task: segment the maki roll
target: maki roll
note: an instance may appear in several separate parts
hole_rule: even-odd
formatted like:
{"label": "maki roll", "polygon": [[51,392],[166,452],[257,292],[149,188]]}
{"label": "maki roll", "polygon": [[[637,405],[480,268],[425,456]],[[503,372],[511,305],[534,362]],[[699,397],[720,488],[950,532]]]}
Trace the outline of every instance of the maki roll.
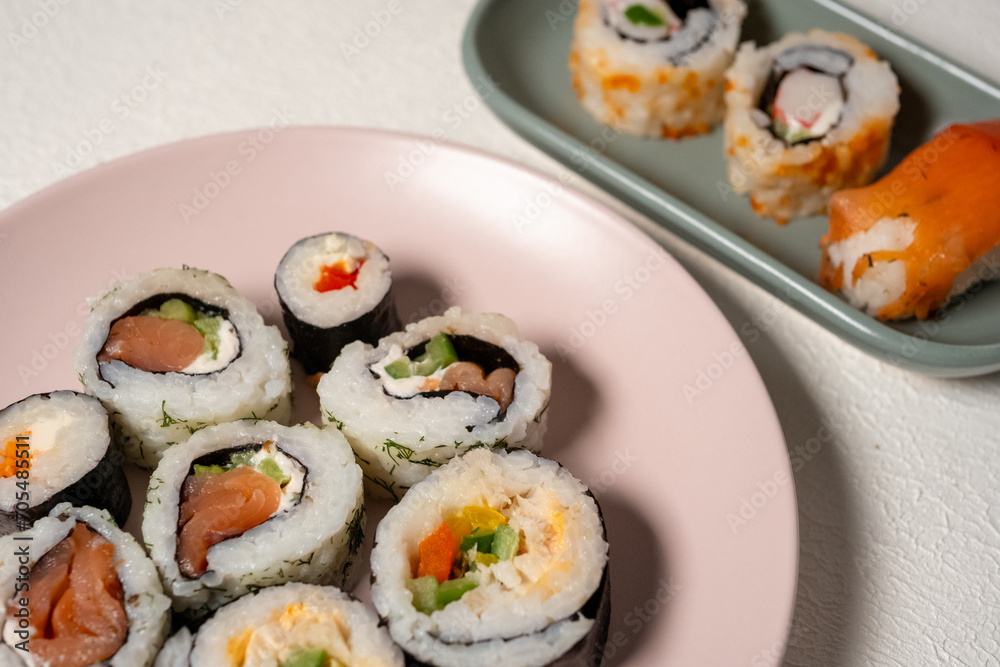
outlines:
{"label": "maki roll", "polygon": [[169,449],[151,476],[142,525],[143,537],[177,611],[194,620],[231,600],[262,587],[293,581],[350,586],[354,581],[352,562],[363,541],[365,518],[362,487],[362,475],[344,438],[335,430],[322,430],[310,424],[288,427],[268,422],[238,422],[210,427],[196,433],[187,442]]}
{"label": "maki roll", "polygon": [[47,515],[58,504],[66,502],[79,506],[86,505],[108,510],[118,525],[124,525],[130,512],[132,500],[123,466],[124,456],[111,442],[108,414],[99,400],[71,390],[30,396],[0,411],[0,442],[5,443],[0,460],[0,536],[26,529],[35,521]]}
{"label": "maki roll", "polygon": [[534,344],[521,338],[514,323],[503,315],[464,313],[455,306],[440,316],[427,318],[381,340],[375,348],[360,341],[347,345],[318,386],[322,414],[328,428],[340,429],[350,443],[363,470],[370,494],[398,499],[412,485],[455,456],[476,448],[522,448],[540,452],[551,385],[551,365]]}
{"label": "maki roll", "polygon": [[851,304],[882,320],[929,317],[963,293],[976,289],[981,282],[996,278],[996,267],[1000,257],[1000,193],[995,186],[1000,176],[1000,120],[952,125],[910,154],[886,176],[868,187],[838,192],[831,198],[829,231],[822,239],[821,285],[833,291],[842,291]]}
{"label": "maki roll", "polygon": [[193,268],[175,269],[164,268],[120,282],[94,300],[75,359],[76,369],[87,393],[101,400],[110,413],[113,433],[129,459],[146,468],[154,468],[166,447],[185,441],[194,432],[209,425],[241,419],[266,419],[287,423],[291,409],[291,378],[286,345],[276,327],[266,326],[254,306],[219,275]]}
{"label": "maki roll", "polygon": [[574,89],[586,110],[600,122],[631,134],[670,138],[705,133],[722,120],[724,112],[723,93],[724,73],[733,61],[746,8],[741,0],[580,0],[569,62]]}
{"label": "maki roll", "polygon": [[607,544],[600,509],[585,486],[555,462],[539,458],[527,451],[497,452],[477,450],[455,459],[412,488],[378,525],[372,556],[372,601],[394,640],[418,663],[448,667],[487,663],[499,667],[554,665],[600,664],[600,651],[607,634],[610,611]]}
{"label": "maki roll", "polygon": [[67,502],[54,508],[50,516],[39,519],[31,529],[0,539],[0,597],[4,608],[0,665],[79,667],[98,664],[116,667],[145,667],[151,665],[167,633],[170,619],[170,601],[164,594],[154,566],[132,536],[117,528],[109,514],[89,507],[73,508]]}
{"label": "maki roll", "polygon": [[310,375],[327,371],[343,346],[358,339],[373,345],[382,337],[402,328],[395,306],[388,257],[373,243],[348,234],[332,232],[302,239],[293,245],[279,263],[275,276],[275,286],[282,309],[285,323],[293,343],[292,352]]}
{"label": "maki roll", "polygon": [[864,185],[871,181],[887,156],[892,127],[899,108],[899,85],[888,63],[880,60],[873,51],[855,38],[844,34],[813,30],[805,34],[795,32],[768,46],[759,48],[752,42],[743,43],[726,78],[725,144],[729,179],[735,192],[749,193],[752,207],[759,214],[783,224],[791,219],[825,212],[832,193],[840,189]]}
{"label": "maki roll", "polygon": [[220,608],[192,637],[186,630],[171,639],[171,647],[165,647],[157,666],[214,667],[221,665],[273,665],[277,667],[334,667],[345,665],[364,667],[404,667],[403,654],[380,625],[377,616],[360,602],[334,587],[291,583],[263,589]]}

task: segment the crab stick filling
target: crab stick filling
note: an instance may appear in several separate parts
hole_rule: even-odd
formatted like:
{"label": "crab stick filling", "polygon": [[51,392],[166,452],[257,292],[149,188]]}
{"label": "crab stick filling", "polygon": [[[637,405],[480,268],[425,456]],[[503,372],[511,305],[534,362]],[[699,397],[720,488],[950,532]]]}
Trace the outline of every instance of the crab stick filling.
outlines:
{"label": "crab stick filling", "polygon": [[180,571],[185,577],[196,578],[208,571],[208,549],[221,542],[240,535],[277,515],[288,511],[299,501],[305,482],[305,469],[296,460],[280,451],[270,440],[256,451],[246,450],[234,453],[225,464],[193,465],[193,472],[184,482],[179,510],[177,558]]}
{"label": "crab stick filling", "polygon": [[179,298],[166,300],[159,308],[146,310],[139,314],[120,318],[113,323],[105,343],[97,358],[99,362],[121,361],[140,370],[150,372],[178,372],[190,374],[201,374],[215,372],[228,366],[240,353],[239,337],[232,323],[222,316],[205,312]]}
{"label": "crab stick filling", "polygon": [[[123,601],[123,590],[114,565],[114,545],[81,523],[77,523],[70,535],[57,544],[36,563],[29,574],[30,652],[35,664],[56,665],[63,667],[82,667],[109,659],[122,647],[127,635],[127,618]],[[12,645],[18,641],[12,633],[20,620],[13,617],[13,607],[4,626],[4,640]]]}
{"label": "crab stick filling", "polygon": [[[423,345],[424,352],[413,359],[398,345],[393,345],[383,359],[370,366],[370,370],[382,380],[384,389],[388,394],[400,398],[410,398],[422,393],[457,391],[492,397],[499,404],[501,413],[506,411],[513,399],[514,384],[517,371],[508,366],[517,364],[512,359],[502,366],[495,363],[477,363],[474,359],[462,360],[464,349],[457,350],[454,342],[472,337],[453,337],[440,332]],[[478,346],[495,348],[506,355],[502,348],[477,340]]]}
{"label": "crab stick filling", "polygon": [[844,92],[838,77],[813,70],[807,67],[801,67],[785,75],[778,86],[773,106],[773,129],[788,145],[822,137],[837,125],[842,114],[845,104]]}

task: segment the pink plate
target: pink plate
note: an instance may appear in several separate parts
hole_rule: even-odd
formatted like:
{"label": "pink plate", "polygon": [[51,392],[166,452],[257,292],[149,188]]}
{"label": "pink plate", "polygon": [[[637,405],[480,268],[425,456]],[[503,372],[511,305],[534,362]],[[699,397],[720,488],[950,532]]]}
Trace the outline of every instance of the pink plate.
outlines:
{"label": "pink plate", "polygon": [[[468,309],[501,311],[511,317],[554,363],[554,388],[545,450],[592,487],[603,508],[611,548],[612,620],[605,665],[692,666],[778,665],[792,613],[797,572],[797,520],[790,466],[779,424],[765,389],[739,339],[709,298],[670,256],[624,220],[555,181],[481,153],[417,137],[354,129],[303,128],[241,132],[183,142],[115,161],[63,182],[0,213],[0,282],[6,323],[2,332],[0,406],[41,391],[79,387],[71,362],[87,309],[86,299],[117,279],[162,266],[188,265],[220,272],[253,301],[270,323],[281,323],[272,274],[284,251],[299,238],[328,230],[344,230],[376,241],[392,259],[402,318],[412,320],[456,304]],[[315,394],[296,372],[298,419],[317,419]],[[134,532],[142,516],[139,501],[127,525]]]}

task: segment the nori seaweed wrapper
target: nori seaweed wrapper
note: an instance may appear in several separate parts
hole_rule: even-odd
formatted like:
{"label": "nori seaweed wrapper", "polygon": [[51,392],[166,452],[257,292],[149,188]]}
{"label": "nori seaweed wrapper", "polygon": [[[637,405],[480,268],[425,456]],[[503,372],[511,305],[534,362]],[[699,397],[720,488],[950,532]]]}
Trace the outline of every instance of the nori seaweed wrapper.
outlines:
{"label": "nori seaweed wrapper", "polygon": [[[598,588],[577,612],[568,618],[553,622],[535,634],[540,634],[553,625],[582,617],[595,620],[589,632],[567,651],[545,667],[600,667],[603,661],[605,647],[610,626],[611,610],[610,555],[605,565]],[[436,667],[433,663],[423,662],[404,650],[407,667]],[[596,497],[588,489],[587,494],[595,501],[603,531],[602,537],[607,543],[607,534],[604,516]],[[520,635],[506,640],[519,639],[530,635]]]}
{"label": "nori seaweed wrapper", "polygon": [[369,345],[377,345],[380,338],[403,328],[395,307],[394,287],[390,287],[383,299],[371,310],[353,320],[332,328],[322,328],[303,321],[296,317],[288,307],[280,292],[278,294],[285,324],[293,344],[291,355],[301,362],[307,374],[311,375],[328,371],[344,346],[359,339]]}
{"label": "nori seaweed wrapper", "polygon": [[[112,437],[106,451],[96,465],[75,482],[56,493],[45,502],[30,506],[27,510],[8,512],[0,510],[0,537],[26,529],[37,520],[48,515],[56,505],[67,501],[74,506],[88,506],[109,511],[118,526],[123,526],[127,520],[132,506],[132,497],[124,468],[125,458]],[[64,449],[64,456],[74,456],[71,442]],[[50,397],[50,392],[27,397],[18,403],[37,397]],[[17,526],[18,517],[29,524]]]}

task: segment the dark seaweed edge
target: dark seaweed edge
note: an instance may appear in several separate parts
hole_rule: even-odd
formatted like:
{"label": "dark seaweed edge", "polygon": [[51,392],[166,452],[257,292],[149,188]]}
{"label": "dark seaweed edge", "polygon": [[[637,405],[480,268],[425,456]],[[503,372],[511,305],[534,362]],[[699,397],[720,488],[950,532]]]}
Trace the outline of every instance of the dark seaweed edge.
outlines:
{"label": "dark seaweed edge", "polygon": [[[776,63],[777,56],[771,62],[768,78],[760,97],[757,108],[764,112],[772,122],[767,129],[774,138],[789,147],[803,145],[824,139],[829,133],[838,127],[843,117],[843,112],[827,133],[821,136],[804,139],[790,144],[775,132],[774,125],[773,107],[778,88],[783,80],[792,70],[779,67]],[[840,49],[826,45],[814,44],[801,44],[790,47],[778,55],[782,54],[788,51],[800,49],[806,51],[824,51],[836,53],[846,56],[849,62],[848,71],[854,66],[855,59],[852,55]],[[829,76],[833,76],[837,79],[846,107],[849,92],[844,81],[847,72],[836,74],[808,65],[799,65],[814,72]]]}
{"label": "dark seaweed edge", "polygon": [[[140,371],[156,375],[166,375],[173,374],[192,377],[210,377],[225,371],[241,357],[247,344],[241,331],[231,319],[227,308],[209,304],[198,298],[182,292],[165,292],[150,296],[134,304],[128,311],[108,322],[108,331],[110,336],[110,330],[116,322],[124,318],[138,315],[148,309],[156,309],[170,299],[179,299],[198,310],[212,316],[220,316],[232,325],[240,343],[240,347],[235,357],[224,367],[218,370],[204,373],[185,373],[177,371]],[[100,380],[114,387],[103,375],[102,365],[112,362],[97,362],[97,375]]]}
{"label": "dark seaweed edge", "polygon": [[[132,508],[132,497],[124,467],[125,457],[112,435],[110,416],[99,400],[87,394],[71,390],[57,390],[61,392],[69,392],[99,405],[104,412],[108,421],[108,444],[102,457],[97,463],[74,482],[68,485],[40,504],[31,506],[21,515],[28,520],[28,527],[49,514],[56,505],[67,502],[76,507],[87,506],[108,511],[117,525],[122,526],[127,520]],[[0,537],[20,531],[16,522],[16,512],[0,510]],[[33,394],[15,402],[0,410],[0,414],[22,403],[39,398],[49,400],[56,391]],[[29,476],[29,492],[31,483]]]}
{"label": "dark seaweed edge", "polygon": [[[475,363],[481,367],[485,376],[500,368],[508,368],[518,374],[523,369],[514,356],[501,346],[466,334],[448,334],[459,360]],[[442,398],[454,393],[460,393],[472,396],[491,396],[460,390],[439,390],[427,391],[404,397],[392,394],[383,387],[383,394],[397,400],[410,400],[419,396],[427,398]],[[424,353],[430,338],[405,350],[404,355],[412,361]],[[504,421],[507,410],[500,410],[488,424]],[[470,432],[476,427],[467,425],[466,429]],[[377,380],[378,378],[374,371],[370,371]]]}
{"label": "dark seaweed edge", "polygon": [[[585,494],[593,500],[598,512],[602,538],[609,548],[608,557],[603,568],[601,580],[595,590],[579,610],[564,618],[554,621],[537,632],[502,638],[493,638],[470,642],[447,642],[431,634],[436,641],[445,646],[462,646],[467,647],[499,640],[506,642],[536,636],[561,623],[577,620],[582,617],[591,619],[595,621],[588,633],[563,654],[550,663],[547,667],[599,667],[603,661],[603,652],[610,626],[611,606],[610,561],[610,544],[607,538],[606,522],[600,504],[590,489],[586,488]],[[406,667],[435,667],[434,663],[423,662],[400,645],[404,653]],[[383,615],[376,609],[381,626],[390,627],[389,617]],[[375,572],[371,571],[369,582],[374,585],[377,580]],[[542,459],[555,462],[560,469],[569,469],[560,463],[551,459]],[[372,548],[372,553],[379,544],[376,540]],[[518,450],[506,449],[507,453]]]}
{"label": "dark seaweed edge", "polygon": [[[176,519],[174,560],[176,561],[179,554],[180,520],[179,514],[181,505],[184,499],[184,488],[188,478],[194,475],[194,465],[228,465],[233,455],[248,451],[258,452],[262,449],[265,443],[250,442],[207,452],[191,461],[187,473],[176,490],[177,494],[178,515]],[[309,483],[310,468],[303,463],[300,459],[281,447],[280,443],[274,440],[274,445],[281,453],[294,461],[305,471],[303,475],[303,483],[299,498],[287,512],[290,512],[301,503],[306,493],[306,489]],[[178,566],[178,571],[181,577],[188,581],[196,581],[212,570],[208,570],[197,577],[188,577]],[[240,534],[231,536],[217,543],[220,544],[229,540],[241,537],[246,531]],[[276,514],[258,525],[263,525],[280,515]]]}
{"label": "dark seaweed edge", "polygon": [[[278,275],[293,249],[314,239],[333,235],[364,240],[356,236],[342,232],[325,232],[298,239],[283,255],[276,268],[273,283],[282,311],[283,320],[292,342],[291,355],[299,360],[308,375],[330,371],[331,366],[343,347],[352,342],[359,340],[374,346],[383,337],[403,329],[395,302],[395,284],[391,282],[388,291],[374,307],[353,320],[331,327],[320,327],[302,318],[289,307],[278,285]],[[389,261],[389,256],[376,246],[377,251]]]}

